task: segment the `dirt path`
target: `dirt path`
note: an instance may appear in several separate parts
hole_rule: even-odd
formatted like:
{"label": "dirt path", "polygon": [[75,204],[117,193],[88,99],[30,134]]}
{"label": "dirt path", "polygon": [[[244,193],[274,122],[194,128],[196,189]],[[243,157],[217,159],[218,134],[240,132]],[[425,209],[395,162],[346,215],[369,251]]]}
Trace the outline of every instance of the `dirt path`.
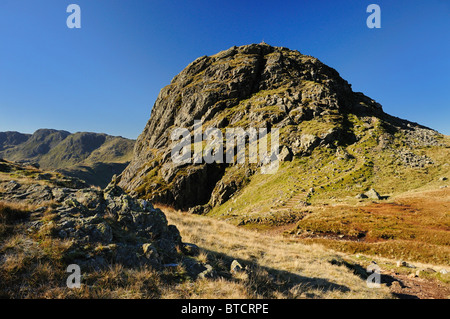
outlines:
{"label": "dirt path", "polygon": [[418,277],[411,277],[407,275],[395,273],[390,273],[386,274],[382,274],[382,283],[386,282],[390,290],[397,298],[404,299],[450,299],[450,286],[436,280],[432,280]]}

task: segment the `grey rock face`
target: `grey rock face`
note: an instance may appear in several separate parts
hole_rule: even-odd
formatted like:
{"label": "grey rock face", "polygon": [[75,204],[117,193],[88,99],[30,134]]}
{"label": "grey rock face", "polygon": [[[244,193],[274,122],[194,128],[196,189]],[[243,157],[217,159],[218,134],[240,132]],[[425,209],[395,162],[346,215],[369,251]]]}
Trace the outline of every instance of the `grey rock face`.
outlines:
{"label": "grey rock face", "polygon": [[[123,192],[116,186],[108,187],[104,192],[86,189],[72,193],[65,198],[62,206],[57,208],[55,212],[57,216],[54,220],[59,237],[76,240],[77,244],[75,250],[79,250],[82,244],[91,244],[102,248],[96,251],[96,257],[91,262],[98,264],[98,257],[103,255],[103,247],[110,247],[105,250],[107,255],[115,261],[130,265],[149,263],[156,266],[177,261],[178,256],[177,249],[181,247],[181,237],[177,229],[168,225],[164,214],[158,209],[154,209],[150,203],[131,198]],[[89,262],[89,260],[81,260],[81,262]]]}
{"label": "grey rock face", "polygon": [[[136,143],[134,158],[119,178],[119,186],[129,191],[135,191],[140,195],[156,201],[172,204],[180,208],[187,208],[205,204],[213,198],[215,203],[223,202],[223,190],[215,185],[224,178],[226,165],[202,165],[173,168],[170,164],[171,128],[178,127],[191,129],[195,120],[200,120],[212,127],[223,128],[233,125],[271,128],[276,126],[280,128],[314,118],[326,110],[330,111],[351,106],[354,102],[350,85],[333,69],[326,66],[316,59],[285,48],[270,46],[266,44],[254,44],[238,47],[234,47],[213,56],[206,56],[199,58],[190,64],[172,80],[169,85],[162,89],[153,107],[150,119]],[[282,136],[282,144],[289,145],[296,140],[300,141],[296,150],[286,153],[286,148],[282,149],[282,160],[290,160],[292,155],[304,151],[309,151],[323,141],[322,137],[308,136],[299,132],[290,136]],[[375,102],[369,102],[370,107],[376,108]]]}
{"label": "grey rock face", "polygon": [[[380,104],[361,93],[353,92],[349,83],[340,77],[339,73],[313,57],[282,47],[275,47],[262,43],[230,48],[215,55],[201,57],[192,62],[172,80],[170,84],[162,89],[152,109],[150,119],[136,142],[133,159],[118,179],[118,185],[136,196],[186,209],[196,207],[193,211],[198,212],[202,209],[219,205],[228,200],[245,185],[244,181],[252,175],[263,171],[262,162],[238,170],[228,169],[236,165],[227,163],[215,164],[189,164],[174,166],[171,157],[172,143],[171,134],[175,128],[185,128],[192,134],[194,130],[194,120],[201,120],[203,129],[210,127],[222,129],[223,134],[226,128],[266,128],[268,132],[276,128],[280,130],[280,147],[279,162],[290,161],[297,157],[308,156],[318,147],[336,148],[354,143],[360,138],[350,126],[348,114],[357,114],[358,118],[383,119],[393,131],[402,129],[409,145],[436,145],[438,133],[418,125],[389,116],[384,113]],[[400,153],[400,158],[411,165],[424,165],[428,160]],[[390,133],[379,140],[381,150],[390,146]],[[373,126],[369,120],[365,125],[369,128]],[[244,172],[249,167],[250,175]],[[234,186],[229,180],[235,180]]]}

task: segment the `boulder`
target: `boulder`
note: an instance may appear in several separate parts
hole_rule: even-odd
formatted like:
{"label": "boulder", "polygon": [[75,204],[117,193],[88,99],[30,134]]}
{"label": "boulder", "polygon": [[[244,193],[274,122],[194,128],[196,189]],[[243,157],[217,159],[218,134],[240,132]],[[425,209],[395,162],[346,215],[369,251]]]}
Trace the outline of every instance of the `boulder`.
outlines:
{"label": "boulder", "polygon": [[235,273],[244,271],[244,269],[240,263],[236,260],[233,260],[230,267],[230,271],[231,273]]}
{"label": "boulder", "polygon": [[198,246],[194,244],[190,243],[183,243],[183,245],[185,253],[186,254],[190,256],[197,256],[199,254],[200,250]]}
{"label": "boulder", "polygon": [[426,274],[430,275],[436,273],[436,271],[434,269],[430,268],[424,268],[422,269],[418,269],[415,274],[416,274],[416,276],[420,277],[421,275]]}
{"label": "boulder", "polygon": [[292,161],[293,156],[291,151],[288,147],[284,146],[283,146],[281,150],[281,151],[278,156],[278,160],[282,162],[287,161]]}
{"label": "boulder", "polygon": [[381,197],[375,189],[371,188],[371,189],[363,194],[366,196],[367,196],[367,198],[376,200],[380,200],[381,198]]}
{"label": "boulder", "polygon": [[198,274],[198,277],[202,279],[209,278],[213,278],[215,276],[215,272],[212,266],[208,264],[204,264],[204,270]]}
{"label": "boulder", "polygon": [[[160,267],[165,264],[177,262],[182,257],[179,252],[183,249],[180,233],[176,227],[168,224],[166,217],[161,210],[155,208],[146,201],[133,198],[122,191],[118,186],[110,185],[104,192],[90,188],[77,190],[61,188],[51,189],[49,193],[55,196],[59,204],[50,212],[54,217],[51,221],[52,236],[71,240],[73,244],[65,256],[70,262],[88,266],[99,267],[106,265],[106,261],[121,263],[128,266],[136,266],[144,264]],[[34,224],[29,230],[35,232],[42,231],[50,226],[47,222]],[[195,248],[191,246],[191,252],[194,253]]]}
{"label": "boulder", "polygon": [[417,267],[412,264],[405,262],[407,261],[400,260],[399,261],[398,260],[396,264],[398,268],[399,267],[404,267],[411,268],[415,268]]}

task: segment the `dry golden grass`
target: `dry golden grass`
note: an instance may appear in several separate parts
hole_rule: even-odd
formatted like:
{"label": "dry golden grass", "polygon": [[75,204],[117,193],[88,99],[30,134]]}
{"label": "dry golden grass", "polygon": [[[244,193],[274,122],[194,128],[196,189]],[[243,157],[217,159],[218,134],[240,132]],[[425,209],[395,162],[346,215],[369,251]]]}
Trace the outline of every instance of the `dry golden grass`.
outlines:
{"label": "dry golden grass", "polygon": [[235,275],[227,279],[204,280],[193,282],[187,282],[180,284],[167,295],[173,298],[199,297],[210,298],[365,298],[390,298],[391,296],[386,287],[375,289],[368,288],[365,281],[345,266],[338,266],[331,263],[332,259],[342,258],[337,254],[318,245],[306,245],[296,242],[288,241],[282,236],[269,235],[235,226],[226,222],[203,216],[193,215],[175,211],[167,207],[163,207],[169,222],[177,226],[181,233],[184,242],[194,243],[200,247],[203,253],[208,255],[207,260],[216,269],[225,273],[234,259],[247,266],[251,270],[246,274]]}
{"label": "dry golden grass", "polygon": [[[82,287],[78,289],[69,289],[65,285],[67,279],[65,253],[74,243],[53,238],[51,216],[45,213],[31,217],[41,219],[47,227],[43,227],[39,232],[29,233],[21,221],[15,213],[20,212],[24,214],[22,218],[29,218],[28,212],[35,208],[18,204],[2,203],[2,208],[5,219],[1,224],[11,228],[0,240],[0,253],[2,257],[0,261],[0,297],[21,298],[233,298],[392,298],[386,285],[376,290],[368,288],[364,279],[356,275],[351,268],[331,262],[342,257],[337,254],[327,250],[318,245],[307,245],[287,240],[281,236],[273,236],[234,226],[226,222],[207,217],[187,214],[164,208],[169,221],[180,229],[184,242],[196,243],[202,250],[196,258],[199,262],[212,265],[216,274],[213,278],[197,279],[190,278],[183,266],[171,267],[159,272],[147,267],[131,268],[115,265],[103,270],[82,269]],[[247,270],[241,273],[230,274],[230,264],[236,258]]]}
{"label": "dry golden grass", "polygon": [[[300,221],[292,233],[297,234],[302,238],[306,238],[305,242],[319,243],[333,249],[349,253],[362,253],[415,262],[431,263],[446,266],[450,265],[450,192],[448,188],[423,191],[416,191],[400,195],[387,201],[379,201],[375,203],[367,203],[363,205],[350,205],[344,204],[311,208],[313,212]],[[339,236],[344,236],[343,240],[339,240]]]}
{"label": "dry golden grass", "polygon": [[[196,243],[200,248],[200,254],[194,258],[199,262],[212,265],[217,275],[212,278],[189,278],[183,266],[171,267],[159,272],[149,267],[127,268],[116,263],[103,270],[82,269],[82,285],[80,289],[70,289],[65,286],[67,275],[64,254],[74,243],[51,238],[51,227],[40,233],[29,234],[17,223],[15,230],[0,241],[0,253],[3,257],[0,261],[0,297],[29,298],[159,298],[167,299],[180,298],[232,298],[237,299],[260,298],[392,298],[390,291],[385,285],[378,289],[371,289],[367,287],[364,277],[355,273],[358,266],[350,263],[356,259],[326,249],[316,244],[306,245],[279,235],[272,235],[235,226],[223,221],[203,216],[191,215],[163,207],[170,223],[174,224],[180,229],[184,242]],[[230,264],[235,259],[246,268],[246,272],[230,273]]]}
{"label": "dry golden grass", "polygon": [[[54,231],[52,221],[53,215],[47,212],[29,214],[39,207],[18,203],[0,202],[0,224],[2,231],[0,238],[0,297],[29,298],[190,298],[232,298],[237,299],[260,298],[392,298],[389,288],[384,285],[378,289],[368,289],[364,276],[354,273],[359,264],[365,264],[368,260],[362,260],[329,250],[315,243],[307,244],[291,238],[235,226],[225,221],[176,211],[167,207],[162,207],[170,223],[176,225],[183,237],[183,241],[197,244],[200,248],[200,254],[194,258],[200,263],[212,265],[216,275],[212,278],[190,278],[184,266],[172,267],[159,272],[147,267],[128,268],[115,264],[103,270],[82,269],[82,288],[69,290],[65,285],[67,279],[65,253],[74,244],[69,241],[55,239],[52,235]],[[421,214],[403,217],[413,225],[420,224],[432,232],[448,226],[445,222],[448,215],[414,194],[394,199],[403,205],[421,205]],[[30,219],[45,222],[39,232],[28,232],[23,221]],[[392,218],[393,214],[382,206],[367,206],[378,216]],[[230,273],[230,264],[235,259],[246,268],[246,272]],[[438,192],[429,192],[425,197],[436,203],[447,200]],[[424,233],[419,239],[435,241]],[[414,249],[408,249],[421,252],[420,244]],[[402,208],[411,206],[393,205]]]}

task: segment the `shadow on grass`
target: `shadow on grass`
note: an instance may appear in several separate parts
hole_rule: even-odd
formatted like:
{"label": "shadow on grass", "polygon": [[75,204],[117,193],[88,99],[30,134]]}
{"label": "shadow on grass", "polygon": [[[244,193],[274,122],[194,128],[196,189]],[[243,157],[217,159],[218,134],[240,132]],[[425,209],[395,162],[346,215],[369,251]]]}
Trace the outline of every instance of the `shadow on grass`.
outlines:
{"label": "shadow on grass", "polygon": [[[342,265],[352,271],[356,275],[362,279],[366,281],[369,276],[365,268],[360,265],[353,263],[348,262],[342,259],[334,259],[329,262],[334,265]],[[401,288],[406,288],[405,284],[401,281],[394,277],[386,274],[380,274],[380,284],[386,284],[389,288],[394,282],[398,282]],[[400,299],[419,299],[417,296],[408,294],[392,292],[393,295]]]}
{"label": "shadow on grass", "polygon": [[[328,292],[337,291],[346,293],[350,291],[349,287],[331,282],[327,279],[306,277],[287,271],[259,265],[256,259],[247,260],[231,257],[232,256],[201,248],[208,256],[207,263],[213,266],[214,272],[214,277],[220,277],[230,281],[240,281],[245,285],[249,294],[255,297],[272,298],[279,298],[280,293],[289,298],[293,298],[304,292],[304,296],[308,298],[319,297],[313,292],[316,290],[322,294]],[[230,269],[231,264],[235,260],[242,266],[242,270],[233,275]],[[199,272],[192,277],[195,280]]]}

